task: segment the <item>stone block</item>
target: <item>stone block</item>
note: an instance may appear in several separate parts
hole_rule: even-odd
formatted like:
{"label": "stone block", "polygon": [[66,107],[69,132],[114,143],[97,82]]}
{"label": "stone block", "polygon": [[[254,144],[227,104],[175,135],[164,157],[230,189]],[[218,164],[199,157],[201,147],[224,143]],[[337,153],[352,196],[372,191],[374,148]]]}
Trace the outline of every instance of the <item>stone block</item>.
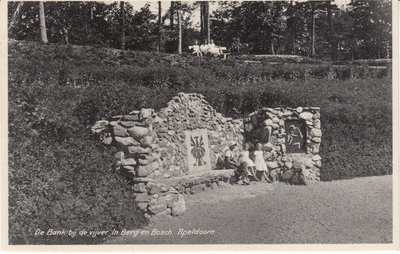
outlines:
{"label": "stone block", "polygon": [[312,158],[313,161],[320,161],[322,159],[320,155],[314,155]]}
{"label": "stone block", "polygon": [[145,211],[147,210],[148,204],[147,202],[137,202],[137,204],[140,210]]}
{"label": "stone block", "polygon": [[263,125],[266,126],[271,126],[273,123],[274,122],[270,119],[266,119],[268,120],[263,121]]}
{"label": "stone block", "polygon": [[143,137],[149,134],[149,129],[145,127],[136,126],[131,128],[130,128],[127,130],[129,134],[137,140],[139,140]]}
{"label": "stone block", "polygon": [[123,127],[119,125],[117,125],[113,127],[113,134],[116,136],[121,137],[125,137],[129,136],[127,129],[126,129]]}
{"label": "stone block", "polygon": [[130,137],[115,137],[116,145],[120,147],[125,147],[135,145],[139,145],[139,143],[132,138]]}
{"label": "stone block", "polygon": [[319,119],[320,118],[320,114],[321,113],[317,112],[313,115],[313,119]]}
{"label": "stone block", "polygon": [[162,188],[161,187],[157,185],[153,185],[150,190],[150,194],[157,194],[162,192]]}
{"label": "stone block", "polygon": [[159,200],[159,202],[155,204],[148,207],[148,211],[152,214],[157,214],[161,212],[166,210],[167,208],[167,206],[165,200]]}
{"label": "stone block", "polygon": [[137,176],[141,177],[145,177],[151,174],[152,173],[149,169],[144,166],[139,166],[137,170]]}
{"label": "stone block", "polygon": [[313,122],[313,127],[317,129],[321,129],[321,121],[319,119],[315,119]]}
{"label": "stone block", "polygon": [[310,112],[302,112],[299,116],[300,119],[303,119],[307,121],[312,119],[313,118],[313,114]]}
{"label": "stone block", "polygon": [[135,184],[133,188],[133,191],[136,192],[143,193],[147,193],[147,189],[145,184],[143,183],[137,183],[139,184]]}
{"label": "stone block", "polygon": [[186,209],[186,204],[183,196],[182,195],[178,195],[177,201],[176,201],[172,204],[171,211],[172,216],[176,216],[183,215],[185,213]]}
{"label": "stone block", "polygon": [[122,160],[124,157],[124,153],[121,151],[119,151],[115,153],[114,152],[113,157],[117,160]]}
{"label": "stone block", "polygon": [[141,142],[142,146],[147,147],[149,147],[152,143],[154,139],[155,138],[151,135],[147,135],[149,136],[146,136],[140,139],[140,144]]}
{"label": "stone block", "polygon": [[128,149],[129,153],[134,154],[144,154],[149,153],[152,151],[148,148],[144,148],[139,146],[129,146]]}
{"label": "stone block", "polygon": [[135,158],[123,158],[121,162],[122,166],[133,166],[137,165],[137,162]]}
{"label": "stone block", "polygon": [[98,133],[102,132],[106,128],[109,123],[107,120],[101,120],[94,123],[96,124],[92,126],[91,129],[93,133]]}
{"label": "stone block", "polygon": [[137,122],[133,121],[120,121],[119,124],[124,127],[130,128],[136,126],[137,124]]}
{"label": "stone block", "polygon": [[149,118],[152,117],[153,113],[154,113],[154,109],[142,108],[139,113],[139,118],[140,120],[144,120]]}
{"label": "stone block", "polygon": [[124,115],[122,119],[126,121],[138,121],[139,119],[138,112],[136,115],[136,112],[131,112],[134,114],[128,115]]}
{"label": "stone block", "polygon": [[284,164],[286,168],[291,169],[293,167],[293,163],[288,161],[286,162],[284,163],[286,164]]}
{"label": "stone block", "polygon": [[169,194],[165,196],[165,200],[168,208],[171,208],[174,202],[177,201],[177,195],[175,195]]}
{"label": "stone block", "polygon": [[296,112],[298,113],[302,113],[303,112],[303,108],[302,107],[298,107],[297,109],[296,107]]}
{"label": "stone block", "polygon": [[311,141],[312,139],[312,141],[317,143],[321,143],[321,137],[312,137]]}
{"label": "stone block", "polygon": [[148,194],[146,193],[138,193],[140,194],[135,194],[135,200],[138,202],[148,202],[150,199]]}
{"label": "stone block", "polygon": [[322,133],[320,129],[313,128],[310,133],[311,136],[314,137],[321,137],[322,135]]}

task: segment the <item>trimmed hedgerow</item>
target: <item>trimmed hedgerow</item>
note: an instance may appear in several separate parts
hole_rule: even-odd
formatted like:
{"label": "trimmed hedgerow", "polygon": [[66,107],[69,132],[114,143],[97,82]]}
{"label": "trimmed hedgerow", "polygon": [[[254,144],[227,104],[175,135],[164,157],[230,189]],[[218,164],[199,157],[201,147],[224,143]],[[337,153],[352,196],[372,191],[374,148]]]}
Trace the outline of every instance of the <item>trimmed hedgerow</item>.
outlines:
{"label": "trimmed hedgerow", "polygon": [[[277,107],[320,106],[323,135],[321,151],[322,161],[321,179],[325,181],[364,176],[392,174],[391,70],[377,69],[378,74],[372,74],[363,66],[351,66],[335,71],[335,67],[325,63],[314,64],[280,63],[243,64],[232,58],[225,61],[154,53],[122,51],[102,48],[59,45],[44,46],[37,43],[10,41],[9,46],[9,219],[10,243],[62,243],[66,238],[41,239],[33,236],[35,229],[103,229],[136,228],[146,224],[146,220],[138,210],[132,196],[129,183],[112,168],[111,148],[104,147],[88,128],[97,120],[132,111],[143,107],[162,108],[178,92],[201,92],[216,110],[228,116],[241,117],[263,106]],[[75,243],[89,243],[103,240],[99,238],[74,238]]]}

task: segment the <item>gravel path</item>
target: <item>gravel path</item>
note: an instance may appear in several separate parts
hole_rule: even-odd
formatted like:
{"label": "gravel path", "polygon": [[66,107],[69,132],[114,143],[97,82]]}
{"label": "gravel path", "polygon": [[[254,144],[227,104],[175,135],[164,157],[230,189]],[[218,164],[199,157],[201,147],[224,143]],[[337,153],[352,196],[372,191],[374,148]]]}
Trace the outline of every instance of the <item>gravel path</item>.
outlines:
{"label": "gravel path", "polygon": [[[224,188],[213,190],[208,190],[190,197],[187,202],[187,211],[183,216],[155,218],[145,230],[150,230],[150,236],[119,236],[106,242],[110,244],[238,244],[242,243],[251,244],[326,243],[392,243],[392,176],[379,176],[329,182],[323,182],[308,186],[292,186],[281,183],[274,184],[260,183],[253,183],[249,186],[231,185]],[[183,236],[178,234],[180,229],[187,231],[197,229],[208,231],[208,234],[187,235]],[[173,234],[166,236],[151,236],[153,229]]]}

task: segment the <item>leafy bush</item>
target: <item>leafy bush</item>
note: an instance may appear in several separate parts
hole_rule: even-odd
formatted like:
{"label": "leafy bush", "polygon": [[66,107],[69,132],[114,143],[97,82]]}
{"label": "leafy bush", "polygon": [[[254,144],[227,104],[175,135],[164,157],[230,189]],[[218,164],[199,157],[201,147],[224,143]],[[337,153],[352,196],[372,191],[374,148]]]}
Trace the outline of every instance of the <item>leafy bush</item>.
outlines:
{"label": "leafy bush", "polygon": [[[50,243],[50,239],[39,239],[31,236],[37,228],[70,228],[77,229],[122,228],[136,228],[146,223],[133,201],[130,187],[119,174],[112,169],[111,149],[101,145],[97,138],[91,134],[88,127],[97,120],[132,111],[143,107],[160,108],[179,92],[201,92],[216,110],[230,117],[241,117],[262,107],[283,107],[316,106],[321,107],[322,137],[321,154],[323,162],[320,178],[325,181],[363,176],[392,174],[392,115],[390,70],[380,78],[372,77],[362,66],[352,67],[327,77],[334,67],[328,64],[315,65],[290,63],[247,65],[232,60],[226,61],[205,58],[200,60],[191,56],[180,56],[85,47],[55,45],[43,46],[39,44],[11,41],[9,47],[9,188],[10,243]],[[76,242],[88,242],[102,239],[75,239]],[[65,239],[52,239],[60,243]]]}

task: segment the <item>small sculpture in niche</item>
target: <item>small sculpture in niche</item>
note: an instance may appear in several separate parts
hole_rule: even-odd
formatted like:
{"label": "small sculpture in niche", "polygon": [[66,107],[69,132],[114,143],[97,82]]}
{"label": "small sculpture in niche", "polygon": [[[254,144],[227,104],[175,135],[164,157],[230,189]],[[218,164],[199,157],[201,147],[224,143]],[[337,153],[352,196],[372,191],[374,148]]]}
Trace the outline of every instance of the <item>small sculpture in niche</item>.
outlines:
{"label": "small sculpture in niche", "polygon": [[286,136],[285,141],[288,154],[289,153],[304,153],[306,150],[306,141],[307,129],[306,124],[304,120],[287,120],[285,123],[285,128]]}

